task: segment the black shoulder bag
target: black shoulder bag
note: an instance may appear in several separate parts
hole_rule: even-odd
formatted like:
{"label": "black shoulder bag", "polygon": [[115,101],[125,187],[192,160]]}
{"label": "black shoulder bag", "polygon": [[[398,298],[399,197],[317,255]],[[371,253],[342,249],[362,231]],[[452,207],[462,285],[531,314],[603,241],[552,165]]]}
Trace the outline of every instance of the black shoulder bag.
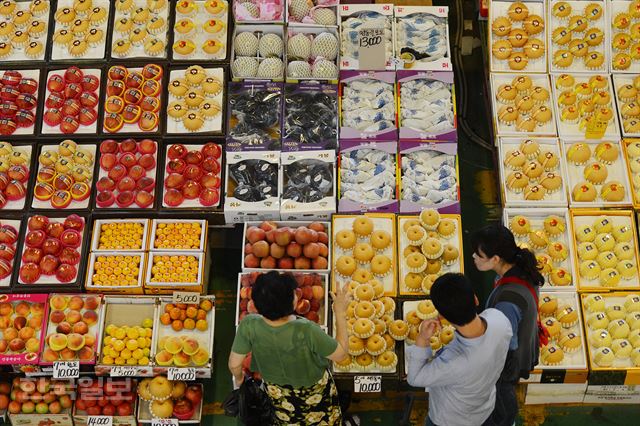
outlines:
{"label": "black shoulder bag", "polygon": [[237,417],[245,426],[258,426],[271,425],[273,417],[273,407],[271,401],[264,388],[264,382],[255,380],[251,377],[247,376],[239,388],[234,390],[228,395],[223,404],[225,415],[232,417]]}

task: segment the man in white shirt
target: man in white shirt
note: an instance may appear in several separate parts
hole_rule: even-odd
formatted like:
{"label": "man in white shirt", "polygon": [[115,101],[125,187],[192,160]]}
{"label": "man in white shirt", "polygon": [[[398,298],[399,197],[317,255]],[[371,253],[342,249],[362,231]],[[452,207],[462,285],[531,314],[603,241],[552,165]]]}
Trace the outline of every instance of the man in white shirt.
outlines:
{"label": "man in white shirt", "polygon": [[512,334],[511,326],[506,316],[496,309],[487,309],[479,315],[475,311],[478,302],[470,282],[461,274],[448,273],[438,278],[433,284],[430,294],[433,302],[441,317],[450,322],[456,330],[454,339],[445,347],[434,354],[429,343],[430,339],[441,327],[439,319],[423,321],[415,345],[408,347],[406,351],[408,367],[408,383],[413,386],[424,387],[429,394],[429,411],[425,426],[475,426],[492,424],[490,418],[495,402],[495,385],[503,368]]}

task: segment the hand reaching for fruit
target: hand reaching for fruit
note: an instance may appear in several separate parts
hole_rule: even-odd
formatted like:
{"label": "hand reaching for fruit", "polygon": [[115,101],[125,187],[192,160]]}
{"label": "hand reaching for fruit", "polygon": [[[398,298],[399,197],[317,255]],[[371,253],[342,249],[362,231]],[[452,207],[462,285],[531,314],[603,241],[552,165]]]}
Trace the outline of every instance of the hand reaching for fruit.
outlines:
{"label": "hand reaching for fruit", "polygon": [[422,322],[419,327],[419,333],[416,339],[416,346],[422,347],[426,347],[430,345],[430,339],[435,333],[441,329],[441,324],[439,320],[435,319],[421,321]]}
{"label": "hand reaching for fruit", "polygon": [[339,317],[346,318],[346,314],[347,308],[352,299],[352,294],[348,290],[348,285],[346,282],[342,287],[338,286],[338,292],[330,292],[333,302],[333,306],[334,316]]}

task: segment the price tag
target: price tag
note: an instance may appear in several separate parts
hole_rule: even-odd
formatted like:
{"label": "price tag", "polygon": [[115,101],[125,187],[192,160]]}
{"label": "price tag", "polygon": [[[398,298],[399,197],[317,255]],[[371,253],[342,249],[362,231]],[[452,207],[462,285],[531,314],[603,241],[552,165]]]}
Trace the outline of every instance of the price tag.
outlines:
{"label": "price tag", "polygon": [[112,426],[113,424],[113,417],[111,416],[88,416],[87,421],[87,426]]}
{"label": "price tag", "polygon": [[366,376],[354,376],[354,393],[374,393],[382,391],[382,376],[379,375],[375,376],[368,375]]}
{"label": "price tag", "polygon": [[364,70],[378,70],[385,69],[386,65],[386,50],[384,32],[384,28],[361,28],[358,32],[359,44],[358,48],[359,56],[359,69]]}
{"label": "price tag", "polygon": [[134,377],[139,375],[139,371],[136,367],[126,366],[113,366],[110,372],[110,376],[113,377]]}
{"label": "price tag", "polygon": [[167,379],[172,381],[176,380],[185,381],[192,381],[196,379],[196,372],[195,368],[183,368],[169,367],[167,374]]}
{"label": "price tag", "polygon": [[58,361],[53,364],[53,379],[66,379],[79,378],[80,368],[79,361]]}
{"label": "price tag", "polygon": [[199,304],[200,300],[200,294],[193,292],[177,292],[173,292],[172,300],[175,305],[175,303],[190,304]]}
{"label": "price tag", "polygon": [[151,426],[179,426],[179,422],[178,419],[168,418],[164,419],[153,419],[151,422]]}
{"label": "price tag", "polygon": [[608,126],[608,121],[591,120],[587,125],[585,136],[586,139],[601,139],[604,135],[606,131]]}

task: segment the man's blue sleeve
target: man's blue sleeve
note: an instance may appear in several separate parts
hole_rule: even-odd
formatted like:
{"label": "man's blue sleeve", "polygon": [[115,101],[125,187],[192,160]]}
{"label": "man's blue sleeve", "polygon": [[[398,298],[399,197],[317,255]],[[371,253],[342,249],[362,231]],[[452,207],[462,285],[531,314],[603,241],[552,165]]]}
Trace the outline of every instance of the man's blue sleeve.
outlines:
{"label": "man's blue sleeve", "polygon": [[509,346],[509,350],[516,350],[518,347],[518,329],[519,323],[522,318],[522,313],[519,307],[513,303],[507,302],[500,302],[495,305],[495,308],[502,312],[508,319],[511,325],[513,334],[511,338]]}

